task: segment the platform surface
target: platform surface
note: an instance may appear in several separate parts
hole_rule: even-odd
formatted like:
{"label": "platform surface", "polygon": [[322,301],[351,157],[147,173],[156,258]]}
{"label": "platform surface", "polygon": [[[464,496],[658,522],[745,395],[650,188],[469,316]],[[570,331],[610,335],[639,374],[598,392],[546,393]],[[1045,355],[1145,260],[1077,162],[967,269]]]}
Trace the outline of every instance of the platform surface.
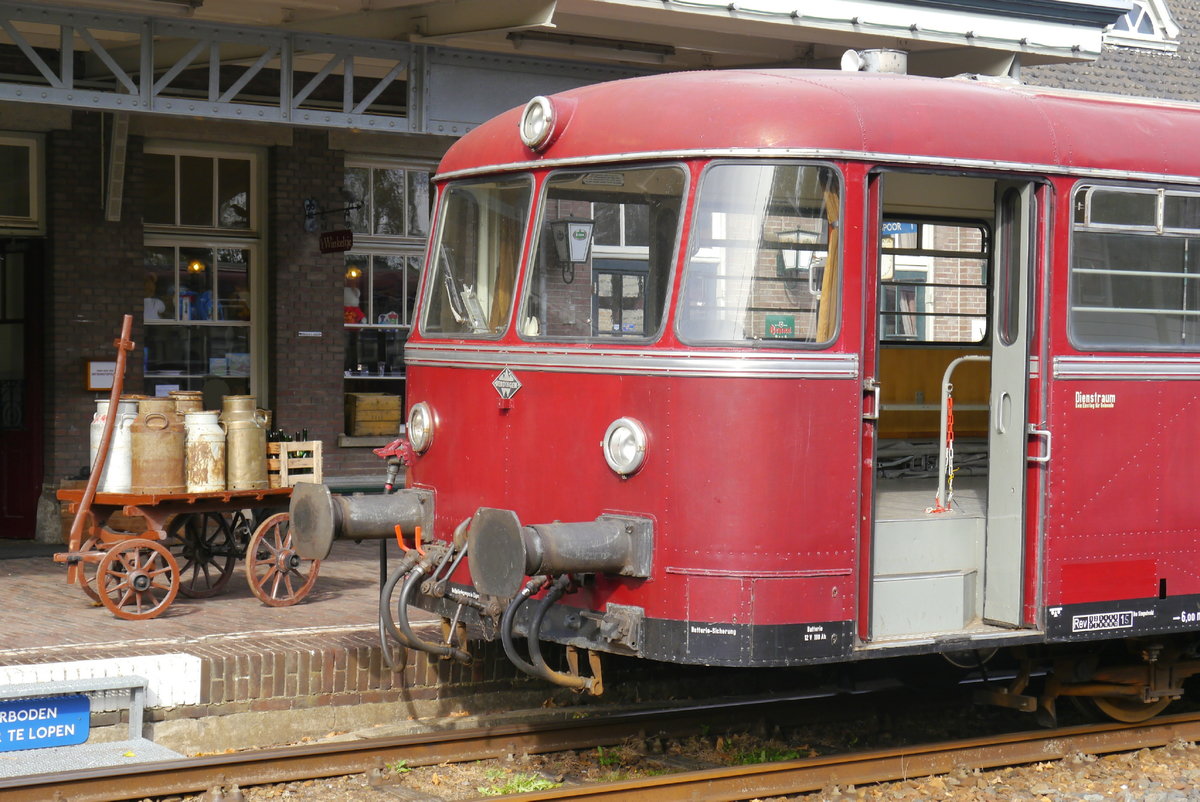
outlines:
{"label": "platform surface", "polygon": [[[250,591],[240,560],[222,594],[206,599],[190,599],[180,595],[158,618],[142,621],[122,620],[86,596],[79,587],[66,584],[66,566],[54,562],[51,555],[67,547],[0,540],[0,585],[8,602],[0,607],[0,665],[23,663],[36,654],[43,663],[52,651],[56,661],[73,647],[120,644],[131,653],[144,652],[151,643],[179,642],[234,633],[261,633],[265,636],[277,636],[288,631],[318,628],[375,627],[379,582],[379,546],[377,542],[338,542],[329,558],[321,563],[317,581],[307,597],[294,606],[274,608],[262,604]],[[390,560],[399,560],[393,543]]]}
{"label": "platform surface", "polygon": [[[469,694],[476,684],[493,678],[484,674],[485,659],[464,667],[418,653],[381,649],[377,622],[380,579],[380,542],[338,542],[322,565],[314,587],[302,601],[290,607],[267,607],[251,594],[241,560],[221,595],[203,599],[177,598],[159,617],[142,621],[121,620],[66,581],[66,567],[51,558],[66,547],[0,540],[0,583],[5,601],[0,607],[0,685],[55,683],[89,678],[137,675],[147,679],[145,741],[124,750],[102,743],[129,737],[123,706],[92,694],[92,741],[79,747],[0,754],[0,779],[52,770],[56,760],[96,766],[301,742],[336,732],[449,711],[450,696]],[[431,615],[412,609],[413,626],[424,638],[440,638],[440,624]],[[388,542],[390,567],[399,565],[399,547]]]}

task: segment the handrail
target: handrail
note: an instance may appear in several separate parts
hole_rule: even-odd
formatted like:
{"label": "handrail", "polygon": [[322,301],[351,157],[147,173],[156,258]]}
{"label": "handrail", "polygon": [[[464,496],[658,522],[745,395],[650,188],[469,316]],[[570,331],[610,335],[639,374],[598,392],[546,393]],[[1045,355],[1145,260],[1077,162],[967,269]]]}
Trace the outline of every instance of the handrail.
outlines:
{"label": "handrail", "polygon": [[977,362],[990,361],[990,355],[963,355],[951,361],[945,370],[941,384],[938,475],[938,487],[933,510],[944,511],[948,509],[947,487],[948,459],[948,413],[949,399],[952,388],[951,379],[952,373],[961,363],[971,361]]}

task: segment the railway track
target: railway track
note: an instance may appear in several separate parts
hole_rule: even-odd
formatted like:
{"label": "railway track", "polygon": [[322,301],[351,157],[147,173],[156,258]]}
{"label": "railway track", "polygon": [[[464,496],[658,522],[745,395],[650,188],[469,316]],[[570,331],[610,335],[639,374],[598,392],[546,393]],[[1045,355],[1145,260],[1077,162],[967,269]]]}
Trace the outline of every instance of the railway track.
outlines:
{"label": "railway track", "polygon": [[[813,705],[813,700],[796,697],[783,700],[762,700],[645,711],[585,719],[457,730],[449,732],[285,748],[98,770],[85,770],[0,780],[0,798],[14,802],[54,800],[77,802],[136,799],[202,792],[209,789],[277,783],[372,772],[385,777],[387,765],[424,766],[518,755],[594,748],[661,733],[680,738],[737,721],[743,724],[757,717],[785,715],[797,705]],[[744,766],[717,767],[617,782],[566,785],[550,790],[506,797],[528,800],[573,799],[733,800],[811,792],[834,785],[860,784],[922,777],[963,769],[985,769],[1059,759],[1078,753],[1098,755],[1200,740],[1200,712],[1161,717],[1142,724],[1104,724],[1015,733]]]}

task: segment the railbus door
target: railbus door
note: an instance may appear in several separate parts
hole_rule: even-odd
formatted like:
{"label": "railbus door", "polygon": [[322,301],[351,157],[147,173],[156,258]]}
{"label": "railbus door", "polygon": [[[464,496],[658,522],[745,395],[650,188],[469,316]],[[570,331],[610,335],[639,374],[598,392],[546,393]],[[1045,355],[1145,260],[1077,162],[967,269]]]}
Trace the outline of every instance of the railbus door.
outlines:
{"label": "railbus door", "polygon": [[1031,183],[997,182],[994,260],[991,312],[992,328],[990,414],[988,441],[989,456],[983,618],[990,623],[1015,626],[1020,624],[1026,478],[1029,329],[1029,292],[1035,240],[1034,187]]}

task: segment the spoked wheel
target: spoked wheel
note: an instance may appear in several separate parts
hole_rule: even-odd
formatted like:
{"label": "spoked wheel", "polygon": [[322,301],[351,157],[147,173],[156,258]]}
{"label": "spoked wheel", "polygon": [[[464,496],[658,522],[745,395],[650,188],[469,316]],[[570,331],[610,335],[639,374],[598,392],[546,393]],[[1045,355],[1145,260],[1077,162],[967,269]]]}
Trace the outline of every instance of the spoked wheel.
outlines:
{"label": "spoked wheel", "polygon": [[171,520],[167,531],[168,537],[164,543],[179,565],[181,594],[190,598],[206,598],[221,592],[233,573],[236,560],[236,550],[233,533],[229,519],[217,512],[180,514]]}
{"label": "spoked wheel", "polygon": [[130,620],[141,620],[153,618],[163,612],[173,601],[180,588],[178,566],[170,553],[161,543],[139,538],[134,538],[112,546],[101,561],[97,570],[96,581],[101,603],[118,617]]}
{"label": "spoked wheel", "polygon": [[246,554],[246,569],[248,582],[251,590],[264,604],[275,607],[289,606],[298,602],[310,591],[317,578],[320,561],[303,559],[295,552],[290,531],[288,512],[271,515],[257,529],[251,539]]}
{"label": "spoked wheel", "polygon": [[[68,582],[79,585],[83,592],[95,603],[101,603],[101,598],[95,588],[94,577],[87,574],[92,564],[84,562],[79,562],[68,565]],[[95,537],[85,537],[78,551],[83,552],[96,551],[99,540]]]}
{"label": "spoked wheel", "polygon": [[1090,707],[1096,712],[1112,720],[1125,723],[1138,723],[1146,721],[1160,714],[1173,700],[1169,697],[1162,697],[1150,702],[1144,702],[1137,698],[1117,696],[1092,696],[1080,698],[1081,703],[1086,707]]}

